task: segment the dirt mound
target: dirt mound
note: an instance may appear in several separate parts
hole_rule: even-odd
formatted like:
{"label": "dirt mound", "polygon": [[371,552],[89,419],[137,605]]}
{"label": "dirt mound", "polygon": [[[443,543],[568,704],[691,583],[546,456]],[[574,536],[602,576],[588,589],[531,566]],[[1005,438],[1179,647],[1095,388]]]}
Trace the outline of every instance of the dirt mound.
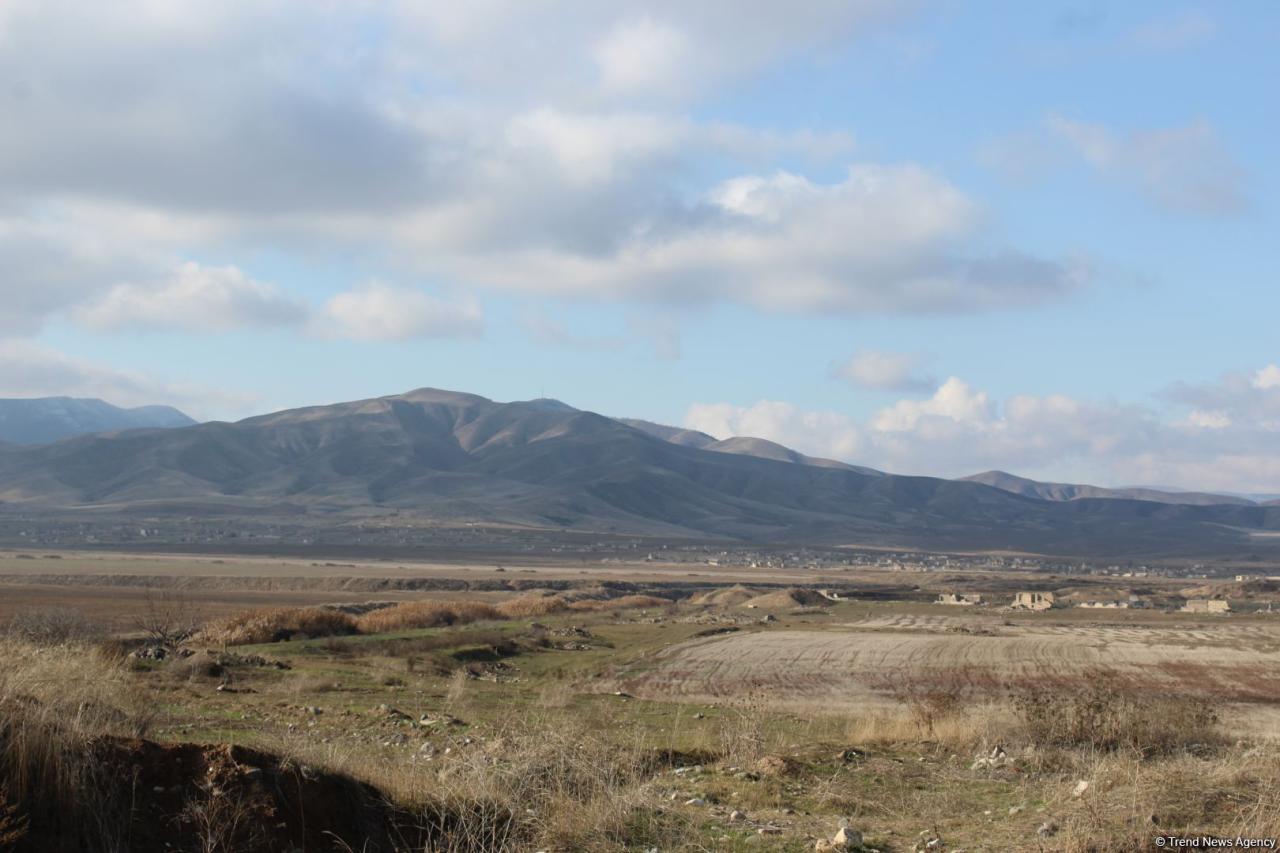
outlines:
{"label": "dirt mound", "polygon": [[757,596],[757,592],[741,585],[705,591],[694,595],[690,597],[690,603],[697,605],[726,607],[739,606]]}
{"label": "dirt mound", "polygon": [[[93,780],[111,789],[111,800],[101,800],[109,810],[100,816],[111,821],[119,849],[144,850],[219,849],[252,853],[298,849],[386,851],[430,848],[431,836],[445,827],[439,817],[398,809],[376,788],[343,775],[324,771],[261,751],[233,745],[162,744],[146,740],[104,737],[91,744],[97,769]],[[14,851],[62,851],[106,849],[109,844],[100,837],[84,837],[92,828],[33,819]]]}
{"label": "dirt mound", "polygon": [[797,587],[766,594],[750,599],[745,603],[747,607],[778,610],[819,605],[828,603],[828,599],[820,593],[812,590]]}

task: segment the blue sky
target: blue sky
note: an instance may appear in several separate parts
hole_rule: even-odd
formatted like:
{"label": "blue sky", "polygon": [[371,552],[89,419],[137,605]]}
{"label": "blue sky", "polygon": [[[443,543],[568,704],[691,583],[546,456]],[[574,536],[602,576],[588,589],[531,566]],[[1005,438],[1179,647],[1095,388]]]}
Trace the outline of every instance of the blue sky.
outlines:
{"label": "blue sky", "polygon": [[808,452],[903,472],[955,476],[997,466],[1040,478],[1280,493],[1279,245],[1274,146],[1280,135],[1280,11],[1271,3],[796,2],[480,2],[224,3],[208,10],[131,0],[112,5],[14,0],[0,8],[0,100],[8,117],[0,145],[0,394],[100,396],[120,404],[171,402],[202,418],[232,419],[279,408],[440,387],[507,400],[550,395],[587,409],[774,439]]}

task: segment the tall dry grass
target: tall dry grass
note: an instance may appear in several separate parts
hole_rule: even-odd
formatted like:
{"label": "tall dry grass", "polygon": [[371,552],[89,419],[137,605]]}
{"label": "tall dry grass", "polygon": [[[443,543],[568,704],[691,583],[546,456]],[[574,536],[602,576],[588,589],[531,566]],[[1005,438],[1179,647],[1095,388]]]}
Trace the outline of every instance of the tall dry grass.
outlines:
{"label": "tall dry grass", "polygon": [[277,642],[299,636],[312,637],[338,636],[358,633],[356,618],[337,610],[320,607],[298,608],[264,608],[250,610],[206,624],[196,637],[199,642],[226,645],[244,645]]}
{"label": "tall dry grass", "polygon": [[664,607],[670,606],[674,604],[673,600],[656,596],[633,594],[611,599],[582,599],[570,602],[567,607],[571,610],[593,612],[620,609],[630,609]]}
{"label": "tall dry grass", "polygon": [[441,601],[430,600],[403,603],[365,613],[356,619],[355,624],[358,631],[365,634],[387,633],[393,631],[461,625],[484,620],[496,620],[507,618],[498,608],[484,602],[468,601]]}
{"label": "tall dry grass", "polygon": [[130,793],[127,782],[98,759],[92,745],[104,734],[141,738],[154,722],[155,710],[132,687],[124,659],[92,645],[69,643],[45,646],[11,637],[0,641],[0,789],[5,792],[5,809],[9,823],[19,822],[22,830],[45,839],[56,839],[59,846],[41,848],[62,851],[100,851],[124,849]]}
{"label": "tall dry grass", "polygon": [[544,596],[536,595],[526,595],[504,601],[497,605],[498,611],[506,617],[515,619],[539,617],[565,611],[569,608],[568,602],[563,598],[557,595]]}
{"label": "tall dry grass", "polygon": [[284,608],[261,608],[246,611],[206,624],[195,638],[197,642],[224,645],[244,645],[268,643],[299,637],[320,637],[387,633],[396,631],[464,625],[480,621],[533,618],[574,610],[588,611],[671,606],[672,600],[654,596],[630,595],[612,599],[589,599],[571,601],[559,595],[524,595],[493,605],[485,602],[461,600],[430,600],[406,602],[373,610],[354,616],[335,609],[323,607]]}

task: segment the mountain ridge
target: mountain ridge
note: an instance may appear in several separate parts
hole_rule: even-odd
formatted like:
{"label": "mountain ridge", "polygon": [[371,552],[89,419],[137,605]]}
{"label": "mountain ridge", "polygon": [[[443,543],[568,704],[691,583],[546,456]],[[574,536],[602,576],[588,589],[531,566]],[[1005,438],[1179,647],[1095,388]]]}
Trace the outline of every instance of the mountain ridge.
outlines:
{"label": "mountain ridge", "polygon": [[193,425],[197,422],[175,408],[169,406],[153,405],[128,408],[117,407],[100,399],[57,396],[38,398],[0,398],[0,442],[18,445],[45,444],[82,435],[126,429],[147,428],[173,428]]}
{"label": "mountain ridge", "polygon": [[764,542],[803,542],[937,548],[1012,549],[1053,554],[1195,552],[1268,548],[1280,526],[1280,509],[1249,505],[1192,506],[1123,499],[1043,500],[972,482],[886,474],[839,463],[817,464],[772,442],[730,441],[727,450],[672,442],[623,421],[568,406],[534,401],[499,403],[471,394],[421,388],[404,394],[275,412],[232,423],[214,422],[173,429],[144,429],[67,439],[56,444],[0,448],[0,499],[6,512],[108,512],[129,518],[158,513],[309,517],[317,522],[390,513],[413,523],[485,522],[525,527]]}
{"label": "mountain ridge", "polygon": [[1188,505],[1231,505],[1248,506],[1259,505],[1258,501],[1239,496],[1195,491],[1175,491],[1144,487],[1126,487],[1112,488],[1087,485],[1038,481],[997,470],[992,470],[956,479],[963,481],[981,483],[1013,493],[1054,501],[1067,501],[1087,498],[1098,499],[1124,499]]}

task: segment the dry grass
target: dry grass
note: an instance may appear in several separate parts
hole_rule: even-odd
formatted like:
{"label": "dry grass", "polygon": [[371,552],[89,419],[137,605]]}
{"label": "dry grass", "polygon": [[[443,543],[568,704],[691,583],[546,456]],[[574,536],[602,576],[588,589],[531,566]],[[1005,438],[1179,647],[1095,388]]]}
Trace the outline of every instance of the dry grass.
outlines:
{"label": "dry grass", "polygon": [[522,716],[500,726],[483,748],[458,752],[428,764],[390,763],[370,757],[366,750],[303,742],[286,742],[278,746],[303,761],[369,781],[420,815],[433,834],[433,853],[470,853],[535,850],[614,851],[622,849],[684,849],[691,836],[686,821],[677,811],[657,808],[654,784],[667,765],[658,751],[641,738],[620,744],[615,738],[565,725],[561,717]]}
{"label": "dry grass", "polygon": [[655,596],[638,594],[622,596],[612,599],[584,599],[571,602],[568,606],[571,610],[593,612],[620,609],[650,608],[671,606],[674,602],[670,599]]}
{"label": "dry grass", "polygon": [[503,615],[509,618],[527,618],[543,616],[565,611],[569,609],[569,603],[562,597],[555,595],[548,596],[532,595],[526,595],[504,601],[497,605],[497,610]]}
{"label": "dry grass", "polygon": [[[1280,762],[1255,750],[1231,750],[1209,759],[1184,754],[1151,761],[1131,753],[1096,755],[1078,754],[1068,782],[1060,785],[1050,805],[1064,815],[1059,847],[1067,851],[1147,851],[1155,834],[1237,836],[1280,839]],[[1081,797],[1074,796],[1075,779],[1090,781],[1090,789]]]}
{"label": "dry grass", "polygon": [[1012,709],[1005,703],[984,702],[965,705],[954,709],[943,717],[935,718],[928,733],[923,732],[918,715],[905,708],[873,711],[849,717],[844,728],[845,738],[851,744],[890,746],[916,745],[924,741],[958,751],[981,749],[991,744],[1009,742],[1011,733],[1017,732],[1017,719]]}
{"label": "dry grass", "polygon": [[402,630],[440,627],[467,624],[483,620],[494,620],[506,618],[498,608],[483,602],[467,601],[440,601],[431,600],[404,603],[366,613],[358,617],[355,624],[360,633],[373,634]]}
{"label": "dry grass", "polygon": [[1089,679],[1088,686],[1071,690],[1040,687],[1024,688],[1014,695],[1013,704],[1028,740],[1036,746],[1078,748],[1100,751],[1131,750],[1143,755],[1166,754],[1221,745],[1224,740],[1217,706],[1203,697],[1132,692],[1111,676],[1099,672]]}
{"label": "dry grass", "polygon": [[122,659],[89,645],[69,644],[42,646],[11,638],[0,642],[0,789],[5,792],[3,812],[8,833],[23,830],[61,841],[57,850],[122,850],[120,834],[127,822],[124,818],[129,793],[95,757],[91,746],[103,733],[134,737],[145,735],[154,719],[154,711],[132,688]]}
{"label": "dry grass", "polygon": [[333,609],[318,607],[300,608],[268,608],[251,610],[207,624],[197,636],[198,640],[207,643],[226,645],[240,645],[276,642],[296,637],[320,637],[352,634],[357,632],[356,620],[348,614]]}

